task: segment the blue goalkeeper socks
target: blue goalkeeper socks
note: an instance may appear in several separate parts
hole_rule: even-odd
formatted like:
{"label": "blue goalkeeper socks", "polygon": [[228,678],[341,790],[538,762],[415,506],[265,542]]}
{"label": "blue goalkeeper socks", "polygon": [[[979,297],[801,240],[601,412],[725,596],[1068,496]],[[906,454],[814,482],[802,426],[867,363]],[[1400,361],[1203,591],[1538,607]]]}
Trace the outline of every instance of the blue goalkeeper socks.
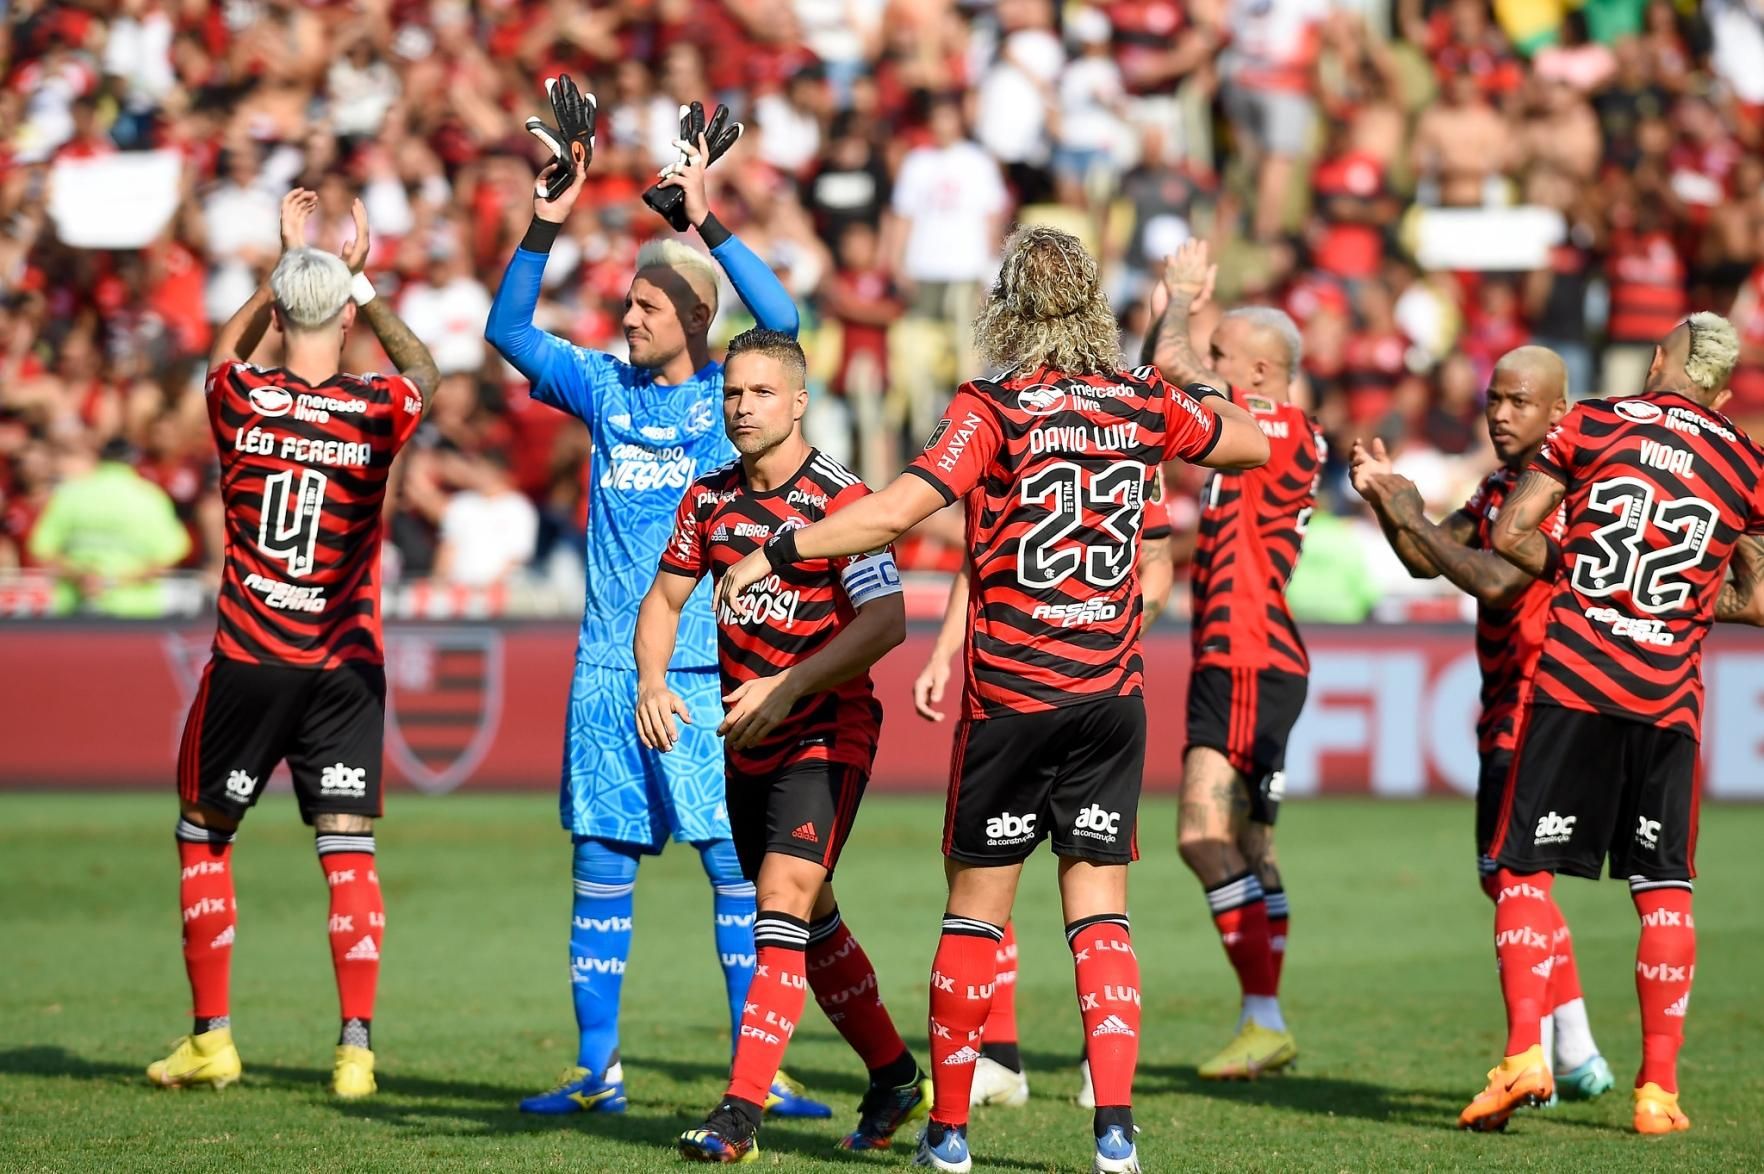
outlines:
{"label": "blue goalkeeper socks", "polygon": [[755,886],[743,877],[732,841],[719,840],[697,844],[704,870],[712,885],[714,894],[715,940],[724,975],[731,1020],[731,1049],[738,1040],[746,995],[753,975],[756,953],[753,936],[756,905]]}
{"label": "blue goalkeeper socks", "polygon": [[622,983],[632,936],[633,893],[638,866],[637,852],[632,846],[579,837],[574,841],[573,866],[574,892],[570,938],[572,993],[579,1035],[578,1064],[602,1078],[618,1048],[618,1020]]}

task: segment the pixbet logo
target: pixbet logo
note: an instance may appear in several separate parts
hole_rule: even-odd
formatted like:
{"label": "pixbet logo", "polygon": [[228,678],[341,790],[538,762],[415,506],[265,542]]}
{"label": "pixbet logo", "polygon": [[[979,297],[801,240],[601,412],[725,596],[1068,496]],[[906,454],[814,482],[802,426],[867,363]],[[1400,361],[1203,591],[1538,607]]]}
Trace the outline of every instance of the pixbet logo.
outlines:
{"label": "pixbet logo", "polygon": [[1534,844],[1541,845],[1546,844],[1567,843],[1572,837],[1577,816],[1561,816],[1552,811],[1539,819],[1534,832]]}
{"label": "pixbet logo", "polygon": [[1019,816],[1007,811],[988,820],[985,829],[988,844],[1019,842],[1033,835],[1038,816],[1034,814]]}

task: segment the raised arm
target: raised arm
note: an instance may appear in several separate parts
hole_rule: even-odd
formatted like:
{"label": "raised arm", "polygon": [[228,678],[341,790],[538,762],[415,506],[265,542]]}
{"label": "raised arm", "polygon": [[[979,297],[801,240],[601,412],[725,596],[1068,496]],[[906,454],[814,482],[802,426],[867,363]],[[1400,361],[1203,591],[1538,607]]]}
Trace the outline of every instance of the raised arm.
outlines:
{"label": "raised arm", "polygon": [[1491,538],[1492,545],[1502,558],[1533,578],[1553,579],[1561,561],[1561,547],[1541,531],[1544,523],[1554,515],[1565,494],[1565,486],[1554,478],[1535,469],[1525,472],[1499,514]]}
{"label": "raised arm", "polygon": [[432,405],[434,392],[440,379],[437,363],[427,347],[398,316],[384,298],[374,297],[359,305],[359,313],[365,319],[398,372],[416,385],[422,393],[422,411],[425,416]]}
{"label": "raised arm", "polygon": [[[267,281],[217,330],[212,343],[208,364],[211,371],[225,361],[247,361],[260,344],[272,321],[273,296]],[[304,224],[318,206],[318,195],[310,190],[296,188],[285,194],[280,207],[280,231],[283,252],[304,246]],[[365,211],[357,219],[358,234],[365,234]]]}
{"label": "raised arm", "polygon": [[533,221],[511,258],[493,299],[484,334],[486,340],[528,380],[533,398],[587,420],[593,407],[584,359],[613,362],[611,357],[588,351],[533,325],[547,255],[585,184],[586,166],[578,168],[571,184],[554,199],[545,197],[547,183],[557,166],[549,164],[536,179]]}
{"label": "raised arm", "polygon": [[[1152,293],[1153,323],[1146,337],[1145,352],[1167,379],[1178,384],[1204,383],[1222,389],[1227,388],[1227,382],[1195,353],[1191,335],[1191,314],[1210,299],[1217,268],[1210,264],[1206,242],[1192,237],[1180,246],[1177,253],[1166,259],[1165,273],[1159,288]],[[1155,311],[1160,300],[1165,301],[1161,313]]]}

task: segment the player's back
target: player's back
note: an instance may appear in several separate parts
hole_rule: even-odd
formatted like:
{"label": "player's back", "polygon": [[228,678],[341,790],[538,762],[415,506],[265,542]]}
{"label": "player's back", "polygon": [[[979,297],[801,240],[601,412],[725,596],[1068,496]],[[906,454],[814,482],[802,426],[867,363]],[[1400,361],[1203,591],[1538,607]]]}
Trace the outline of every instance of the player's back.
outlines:
{"label": "player's back", "polygon": [[421,421],[422,397],[416,385],[401,376],[341,374],[311,385],[289,371],[229,361],[215,368],[208,380],[208,411],[219,454],[225,533],[225,558],[219,596],[216,653],[231,660],[318,668],[354,661],[382,661],[378,573],[384,495],[392,461]]}
{"label": "player's back", "polygon": [[964,385],[912,470],[937,486],[946,496],[965,495],[972,585],[967,656],[967,709],[975,718],[1042,710],[1141,692],[1142,672],[1138,641],[1141,617],[1137,564],[1143,514],[1159,464],[1177,456],[1196,460],[1212,449],[1221,427],[1218,417],[1147,367],[1105,375],[1067,375],[1044,368]]}
{"label": "player's back", "polygon": [[1741,534],[1764,532],[1759,500],[1764,451],[1724,416],[1677,393],[1661,392],[1624,399],[1586,402],[1576,407],[1551,434],[1533,466],[1566,485],[1562,568],[1555,580],[1549,630],[1536,674],[1536,699],[1571,708],[1602,712],[1699,736],[1702,693],[1700,654],[1733,548]]}
{"label": "player's back", "polygon": [[1214,470],[1202,492],[1200,525],[1191,573],[1194,618],[1191,630],[1195,664],[1308,674],[1308,655],[1284,595],[1300,553],[1305,528],[1314,505],[1325,449],[1321,429],[1297,406],[1233,388],[1229,392],[1233,402],[1249,411],[1270,442],[1270,459],[1263,465],[1249,470]]}

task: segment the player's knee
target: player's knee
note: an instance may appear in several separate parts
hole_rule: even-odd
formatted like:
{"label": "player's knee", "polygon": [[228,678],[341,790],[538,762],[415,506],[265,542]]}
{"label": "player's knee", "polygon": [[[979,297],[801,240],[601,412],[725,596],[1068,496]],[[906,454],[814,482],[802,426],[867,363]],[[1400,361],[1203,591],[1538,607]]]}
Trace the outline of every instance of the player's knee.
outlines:
{"label": "player's knee", "polygon": [[714,887],[746,885],[747,881],[742,872],[740,861],[732,840],[715,840],[696,845],[699,851],[701,863],[707,878]]}
{"label": "player's knee", "polygon": [[315,816],[313,823],[315,832],[322,834],[365,835],[372,837],[374,818],[365,815],[352,813],[324,813]]}
{"label": "player's knee", "polygon": [[180,816],[182,821],[201,829],[213,832],[229,834],[236,832],[239,825],[238,817],[226,814],[196,802],[184,801],[180,805]]}
{"label": "player's knee", "polygon": [[573,844],[572,875],[578,885],[594,885],[600,890],[623,890],[628,893],[634,886],[638,867],[636,855],[606,841],[595,839],[580,839]]}
{"label": "player's knee", "polygon": [[1224,879],[1232,871],[1231,864],[1241,858],[1230,838],[1206,828],[1192,830],[1182,829],[1178,837],[1178,853],[1188,868],[1204,881],[1211,883]]}
{"label": "player's knee", "polygon": [[813,868],[764,868],[756,885],[757,906],[760,911],[782,913],[805,920],[811,918],[824,877],[824,871]]}

